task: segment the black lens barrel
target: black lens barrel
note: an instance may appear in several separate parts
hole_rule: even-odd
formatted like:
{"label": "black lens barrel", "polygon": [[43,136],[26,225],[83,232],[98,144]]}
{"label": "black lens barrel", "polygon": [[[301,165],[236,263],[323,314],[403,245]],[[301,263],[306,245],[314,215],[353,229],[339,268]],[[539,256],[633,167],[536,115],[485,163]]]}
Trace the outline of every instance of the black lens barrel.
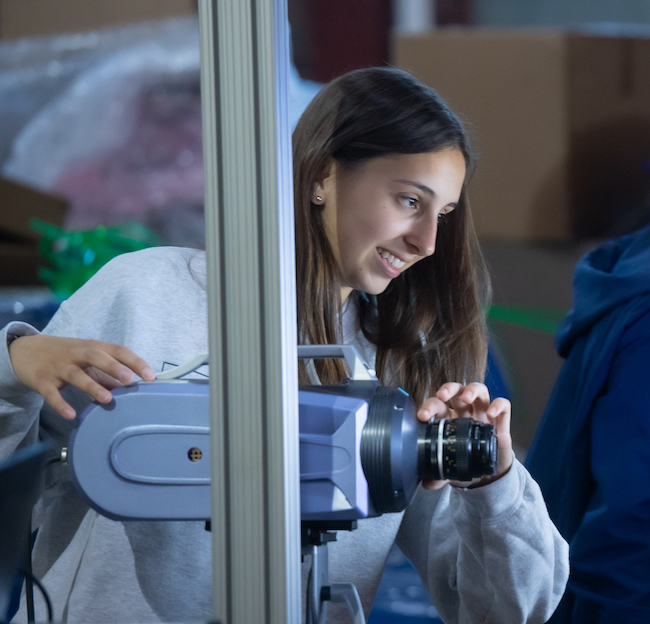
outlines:
{"label": "black lens barrel", "polygon": [[498,442],[495,426],[468,418],[459,418],[432,422],[425,425],[424,435],[419,438],[419,449],[418,472],[421,479],[448,479],[462,481],[470,481],[475,478],[494,474],[496,472],[498,456]]}

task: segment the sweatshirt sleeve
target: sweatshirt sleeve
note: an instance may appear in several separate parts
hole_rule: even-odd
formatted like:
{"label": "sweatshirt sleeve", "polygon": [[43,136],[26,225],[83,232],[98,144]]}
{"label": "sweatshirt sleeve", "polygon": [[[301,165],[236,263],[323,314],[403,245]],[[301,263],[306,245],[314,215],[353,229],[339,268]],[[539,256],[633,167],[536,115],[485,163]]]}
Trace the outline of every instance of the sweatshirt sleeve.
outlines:
{"label": "sweatshirt sleeve", "polygon": [[38,415],[43,403],[42,398],[19,381],[15,375],[9,355],[8,346],[8,334],[15,334],[21,336],[35,335],[39,333],[34,327],[22,322],[11,322],[0,331],[0,461],[16,450],[34,443],[38,440]]}
{"label": "sweatshirt sleeve", "polygon": [[[20,335],[38,335],[38,331],[27,323],[13,322],[2,329],[0,335],[0,459],[23,447],[37,442],[43,430],[43,423],[40,417],[43,404],[42,397],[20,382],[15,375],[9,355],[7,343],[7,334],[12,333]],[[120,287],[128,278],[129,266],[123,258],[118,257],[106,265],[90,280],[61,305],[42,333],[62,337],[100,338],[100,333],[109,323],[106,318],[118,315],[112,313],[112,305],[119,296]],[[88,395],[68,386],[63,392],[69,402]],[[75,408],[84,403],[74,403]],[[54,432],[47,430],[48,436]]]}
{"label": "sweatshirt sleeve", "polygon": [[594,491],[587,510],[571,542],[572,571],[569,587],[573,600],[571,622],[597,624],[616,622],[636,623],[650,621],[650,593],[648,589],[650,566],[650,423],[647,404],[647,389],[650,385],[650,368],[647,363],[650,352],[650,314],[647,314],[624,334],[610,369],[610,374],[605,390],[595,403],[591,413],[591,470],[594,481]]}
{"label": "sweatshirt sleeve", "polygon": [[397,538],[397,545],[414,564],[430,594],[434,605],[446,624],[490,624],[543,623],[552,615],[564,591],[568,576],[568,546],[549,518],[539,487],[521,464],[516,459],[511,470],[499,480],[480,488],[462,490],[448,485],[437,491],[420,490],[415,501],[406,511]]}
{"label": "sweatshirt sleeve", "polygon": [[[15,321],[10,323],[0,330],[0,459],[5,458],[16,450],[37,442],[39,438],[39,416],[44,403],[41,396],[20,382],[16,376],[10,359],[7,341],[8,334],[16,334],[20,336],[38,335],[40,332],[27,323]],[[43,331],[44,334],[73,337],[73,327],[64,302]]]}

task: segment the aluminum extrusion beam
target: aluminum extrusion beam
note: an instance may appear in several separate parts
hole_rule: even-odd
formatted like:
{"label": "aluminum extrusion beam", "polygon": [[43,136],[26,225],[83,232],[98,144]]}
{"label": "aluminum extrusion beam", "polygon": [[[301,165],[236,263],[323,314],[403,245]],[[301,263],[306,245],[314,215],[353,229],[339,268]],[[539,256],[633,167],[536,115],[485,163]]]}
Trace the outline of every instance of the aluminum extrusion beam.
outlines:
{"label": "aluminum extrusion beam", "polygon": [[211,426],[214,618],[225,624],[292,623],[300,622],[300,532],[298,404],[294,229],[290,131],[288,111],[289,45],[286,0],[199,0],[206,218]]}

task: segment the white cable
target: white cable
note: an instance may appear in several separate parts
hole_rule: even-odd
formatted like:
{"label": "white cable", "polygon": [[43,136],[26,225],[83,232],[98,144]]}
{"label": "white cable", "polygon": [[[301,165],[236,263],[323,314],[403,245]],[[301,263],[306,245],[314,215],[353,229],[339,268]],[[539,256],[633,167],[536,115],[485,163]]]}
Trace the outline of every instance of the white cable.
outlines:
{"label": "white cable", "polygon": [[201,353],[196,356],[187,362],[181,365],[163,372],[156,373],[156,380],[169,380],[178,379],[196,370],[202,366],[208,363],[208,353]]}

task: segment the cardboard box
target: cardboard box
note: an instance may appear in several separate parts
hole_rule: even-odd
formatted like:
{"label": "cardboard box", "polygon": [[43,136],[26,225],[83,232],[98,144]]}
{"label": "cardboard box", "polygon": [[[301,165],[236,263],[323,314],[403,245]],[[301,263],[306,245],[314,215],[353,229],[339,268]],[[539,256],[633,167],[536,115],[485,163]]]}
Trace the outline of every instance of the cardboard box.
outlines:
{"label": "cardboard box", "polygon": [[44,263],[38,252],[38,234],[30,229],[30,219],[37,218],[62,228],[68,208],[68,203],[64,199],[44,193],[15,182],[0,177],[0,286],[17,286],[43,284],[38,277],[38,268]]}
{"label": "cardboard box", "polygon": [[197,12],[197,0],[0,0],[0,39],[15,39],[26,37],[79,32],[126,24],[191,14]]}
{"label": "cardboard box", "polygon": [[68,208],[67,201],[62,198],[42,192],[19,183],[0,177],[0,237],[18,242],[33,242],[38,241],[39,235],[30,229],[30,221],[33,217],[62,228]]}
{"label": "cardboard box", "polygon": [[393,62],[436,89],[466,122],[479,153],[479,166],[469,189],[479,237],[486,239],[557,241],[615,235],[638,224],[632,223],[650,195],[650,39],[548,31],[472,29],[443,29],[421,36],[397,36],[393,43]]}

